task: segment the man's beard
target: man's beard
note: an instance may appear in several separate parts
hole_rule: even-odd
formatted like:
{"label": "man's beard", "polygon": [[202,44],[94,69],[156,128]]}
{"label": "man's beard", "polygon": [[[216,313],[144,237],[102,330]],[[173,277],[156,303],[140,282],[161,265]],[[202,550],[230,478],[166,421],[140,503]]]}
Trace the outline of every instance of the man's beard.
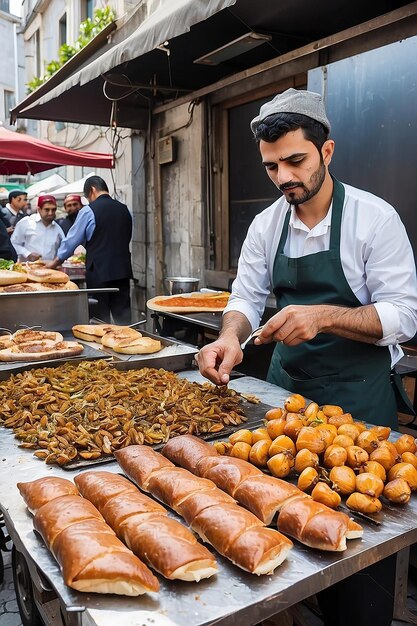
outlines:
{"label": "man's beard", "polygon": [[297,206],[306,202],[313,198],[320,190],[325,179],[326,169],[322,158],[321,158],[319,167],[311,176],[309,182],[309,188],[302,183],[297,183],[295,188],[301,188],[305,191],[301,196],[297,197],[293,191],[285,194],[285,189],[288,187],[294,187],[292,183],[286,183],[279,187],[280,191],[282,191],[291,205]]}

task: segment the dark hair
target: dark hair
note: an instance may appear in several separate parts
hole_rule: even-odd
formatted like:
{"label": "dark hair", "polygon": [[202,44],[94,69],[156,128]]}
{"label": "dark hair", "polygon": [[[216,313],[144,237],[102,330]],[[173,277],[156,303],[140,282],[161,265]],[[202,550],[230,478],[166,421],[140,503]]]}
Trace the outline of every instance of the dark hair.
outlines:
{"label": "dark hair", "polygon": [[10,204],[11,200],[20,196],[27,196],[27,192],[26,192],[22,190],[13,190],[9,192],[8,199],[8,200]]}
{"label": "dark hair", "polygon": [[277,113],[266,117],[256,128],[255,138],[258,143],[261,140],[271,143],[275,141],[287,133],[301,128],[305,139],[312,142],[320,153],[323,143],[328,139],[329,134],[325,127],[319,122],[309,117],[302,114],[290,113]]}
{"label": "dark hair", "polygon": [[97,191],[103,191],[109,193],[108,187],[104,179],[99,176],[92,176],[87,178],[84,184],[83,192],[87,198],[90,194],[93,186]]}

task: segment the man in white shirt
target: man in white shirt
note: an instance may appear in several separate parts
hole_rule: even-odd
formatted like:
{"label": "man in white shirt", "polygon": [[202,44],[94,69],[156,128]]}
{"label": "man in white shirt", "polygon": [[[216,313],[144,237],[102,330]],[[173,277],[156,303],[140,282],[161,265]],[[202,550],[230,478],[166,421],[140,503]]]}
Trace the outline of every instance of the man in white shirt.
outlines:
{"label": "man in white shirt", "polygon": [[[243,359],[241,344],[258,325],[271,286],[276,298],[278,312],[266,323],[255,344],[276,342],[268,376],[270,382],[322,404],[337,404],[356,418],[397,427],[396,402],[401,392],[400,382],[389,375],[400,353],[398,343],[410,340],[417,332],[417,286],[415,265],[410,243],[400,218],[392,207],[374,195],[341,183],[331,176],[328,169],[334,150],[334,142],[329,138],[330,126],[321,96],[312,92],[289,89],[261,107],[260,113],[251,124],[267,174],[284,196],[255,218],[244,241],[230,301],[225,311],[219,340],[202,348],[197,359],[201,373],[217,384],[228,384],[231,369]],[[395,571],[395,557],[389,557],[323,592],[320,598],[325,626],[363,626],[370,624],[389,626],[392,620]]]}
{"label": "man in white shirt", "polygon": [[34,261],[39,259],[48,260],[55,258],[58,249],[61,242],[65,236],[61,228],[55,221],[57,205],[55,197],[51,195],[44,195],[39,197],[38,202],[38,210],[35,214],[25,217],[17,223],[11,239],[20,261]]}

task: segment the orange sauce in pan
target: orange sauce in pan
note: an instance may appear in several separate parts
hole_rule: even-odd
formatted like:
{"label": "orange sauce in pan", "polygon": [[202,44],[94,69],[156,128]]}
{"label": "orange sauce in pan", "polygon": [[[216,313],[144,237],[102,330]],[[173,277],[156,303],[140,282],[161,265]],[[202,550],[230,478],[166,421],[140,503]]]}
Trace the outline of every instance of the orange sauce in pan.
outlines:
{"label": "orange sauce in pan", "polygon": [[177,296],[156,300],[155,304],[166,307],[200,307],[209,309],[212,308],[224,308],[228,301],[230,294],[223,296],[208,296],[206,297],[202,296],[198,297],[188,296],[190,297]]}

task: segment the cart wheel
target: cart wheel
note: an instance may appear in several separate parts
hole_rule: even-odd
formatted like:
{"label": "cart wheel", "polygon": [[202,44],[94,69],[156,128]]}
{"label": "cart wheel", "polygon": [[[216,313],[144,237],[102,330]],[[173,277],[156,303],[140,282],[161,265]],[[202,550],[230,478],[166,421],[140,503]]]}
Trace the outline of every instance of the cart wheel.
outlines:
{"label": "cart wheel", "polygon": [[17,602],[23,626],[44,626],[35,602],[30,573],[24,556],[13,545],[12,552],[12,570]]}

